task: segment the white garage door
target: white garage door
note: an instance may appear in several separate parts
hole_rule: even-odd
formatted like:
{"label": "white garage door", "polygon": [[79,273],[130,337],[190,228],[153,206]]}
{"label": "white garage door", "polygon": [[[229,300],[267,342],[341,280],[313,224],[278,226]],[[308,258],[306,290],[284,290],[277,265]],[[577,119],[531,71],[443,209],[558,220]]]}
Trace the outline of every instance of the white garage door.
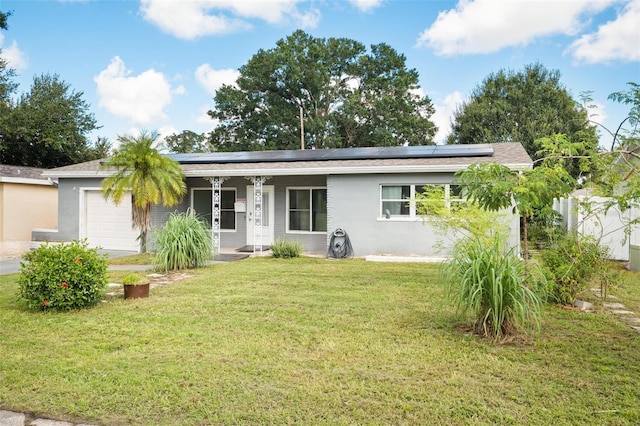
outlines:
{"label": "white garage door", "polygon": [[99,246],[105,249],[139,251],[139,244],[136,240],[140,231],[132,229],[131,222],[131,202],[129,194],[125,195],[121,203],[117,206],[110,201],[105,200],[101,192],[93,190],[89,190],[85,192],[85,214],[84,218],[85,222],[83,237],[87,238],[89,245],[93,247]]}

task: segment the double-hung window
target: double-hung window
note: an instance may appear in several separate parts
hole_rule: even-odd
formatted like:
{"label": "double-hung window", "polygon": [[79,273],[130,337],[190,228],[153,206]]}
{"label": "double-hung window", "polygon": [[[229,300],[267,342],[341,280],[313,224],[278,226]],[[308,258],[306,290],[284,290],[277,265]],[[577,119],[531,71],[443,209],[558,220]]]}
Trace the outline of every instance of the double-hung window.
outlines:
{"label": "double-hung window", "polygon": [[[220,229],[224,231],[231,231],[236,230],[236,215],[235,211],[236,193],[236,188],[223,188],[221,191],[221,197],[219,206],[220,218]],[[212,224],[212,201],[212,190],[209,188],[192,188],[192,199],[191,206],[197,215],[202,218],[211,226]]]}
{"label": "double-hung window", "polygon": [[326,188],[288,188],[287,195],[287,227],[288,231],[299,232],[326,232],[327,228],[327,192]]}

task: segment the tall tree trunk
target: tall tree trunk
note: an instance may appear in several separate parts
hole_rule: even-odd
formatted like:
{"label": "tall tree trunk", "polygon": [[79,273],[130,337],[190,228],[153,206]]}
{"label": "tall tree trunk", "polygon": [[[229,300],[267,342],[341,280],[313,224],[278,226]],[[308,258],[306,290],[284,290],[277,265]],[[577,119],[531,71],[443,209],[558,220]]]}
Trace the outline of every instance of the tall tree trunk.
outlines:
{"label": "tall tree trunk", "polygon": [[141,253],[147,253],[147,236],[148,230],[152,228],[151,205],[147,203],[141,206],[136,203],[136,199],[132,194],[132,225],[140,230]]}
{"label": "tall tree trunk", "polygon": [[523,255],[525,262],[527,262],[529,257],[528,240],[528,223],[527,216],[523,214]]}
{"label": "tall tree trunk", "polygon": [[141,251],[143,254],[147,252],[147,232],[146,230],[142,230],[140,235]]}

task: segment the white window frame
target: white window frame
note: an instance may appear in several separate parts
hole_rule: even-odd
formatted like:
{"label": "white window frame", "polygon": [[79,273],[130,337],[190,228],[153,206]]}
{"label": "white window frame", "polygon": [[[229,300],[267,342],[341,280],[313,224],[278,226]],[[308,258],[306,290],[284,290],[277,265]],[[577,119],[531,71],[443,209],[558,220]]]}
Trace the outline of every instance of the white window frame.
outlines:
{"label": "white window frame", "polygon": [[[194,195],[195,191],[208,191],[212,192],[212,198],[213,196],[213,190],[210,186],[208,187],[192,187],[191,189],[190,206],[193,211],[194,209]],[[231,229],[226,229],[220,228],[220,232],[225,232],[230,233],[237,232],[238,224],[237,211],[236,213],[235,208],[233,211],[236,216],[234,223],[235,223],[235,228]],[[228,191],[234,191],[235,195],[233,200],[237,201],[237,196],[238,192],[236,187],[230,187],[228,188],[221,188],[221,192]],[[229,209],[224,211],[230,211]],[[213,216],[213,211],[211,213]]]}
{"label": "white window frame", "polygon": [[[311,199],[310,200],[310,226],[313,222],[312,214],[313,212],[313,208],[312,201],[313,203],[312,190],[327,190],[327,186],[293,186],[285,188],[286,194],[286,208],[285,212],[286,220],[286,233],[293,234],[326,234],[328,231],[319,231],[291,230],[290,227],[290,190],[309,190]],[[328,198],[328,191],[327,196]]]}
{"label": "white window frame", "polygon": [[[413,221],[420,220],[424,217],[417,213],[416,188],[419,188],[427,186],[444,186],[445,192],[445,197],[444,201],[447,208],[450,208],[452,202],[460,202],[465,200],[461,198],[451,198],[451,186],[455,186],[455,184],[447,183],[421,183],[417,184],[413,183],[391,183],[387,184],[380,184],[379,193],[379,212],[378,221]],[[384,201],[399,201],[395,199],[383,198],[383,187],[401,187],[404,186],[410,186],[410,197],[406,200],[409,204],[409,215],[393,215],[387,216],[384,211],[383,204]]]}

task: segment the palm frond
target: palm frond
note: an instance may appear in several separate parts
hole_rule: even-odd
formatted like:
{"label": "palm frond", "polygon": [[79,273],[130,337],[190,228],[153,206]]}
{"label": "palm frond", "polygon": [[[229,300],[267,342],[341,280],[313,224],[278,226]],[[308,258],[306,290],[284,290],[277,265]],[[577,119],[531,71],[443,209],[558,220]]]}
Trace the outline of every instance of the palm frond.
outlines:
{"label": "palm frond", "polygon": [[142,132],[139,136],[124,135],[119,136],[120,148],[103,164],[102,169],[115,169],[115,173],[102,181],[102,191],[105,198],[113,200],[116,204],[120,203],[125,195],[130,192],[132,199],[132,221],[134,226],[140,229],[144,251],[146,242],[146,233],[151,227],[151,206],[156,205],[173,206],[180,202],[186,191],[186,186],[183,173],[179,163],[159,153],[153,146],[158,136],[156,132]]}

